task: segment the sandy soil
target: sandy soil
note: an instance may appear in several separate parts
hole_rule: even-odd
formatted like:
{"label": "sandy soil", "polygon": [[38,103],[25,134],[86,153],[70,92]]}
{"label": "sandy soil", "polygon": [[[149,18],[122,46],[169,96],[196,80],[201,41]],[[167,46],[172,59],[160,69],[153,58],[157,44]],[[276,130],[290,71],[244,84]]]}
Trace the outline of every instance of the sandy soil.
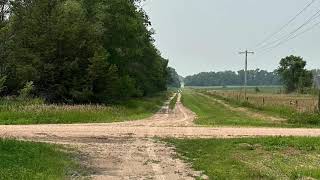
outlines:
{"label": "sandy soil", "polygon": [[163,180],[192,180],[196,177],[202,176],[202,172],[193,171],[190,165],[177,158],[177,155],[173,148],[149,138],[116,138],[112,137],[96,138],[90,137],[92,138],[50,138],[45,140],[37,139],[33,140],[49,143],[62,144],[62,145],[80,150],[81,160],[84,166],[88,168],[91,175],[87,177],[81,177],[75,174],[72,179],[87,179],[102,180],[106,179],[115,180],[121,179],[126,180],[142,180],[146,179]]}
{"label": "sandy soil", "polygon": [[0,126],[0,137],[10,138],[14,138],[63,144],[78,148],[86,157],[84,163],[94,169],[94,173],[90,177],[94,179],[164,179],[168,180],[187,179],[192,179],[201,175],[201,172],[196,172],[191,169],[190,166],[177,158],[173,148],[169,147],[164,144],[155,141],[152,137],[158,137],[165,138],[169,137],[184,138],[221,138],[263,136],[307,136],[320,137],[320,129],[302,129],[270,128],[243,128],[221,127],[212,128],[197,126],[193,122],[196,117],[195,114],[183,106],[180,102],[180,95],[174,112],[168,114],[160,113],[155,114],[153,117],[139,121],[105,124],[84,124],[62,125],[32,125]]}

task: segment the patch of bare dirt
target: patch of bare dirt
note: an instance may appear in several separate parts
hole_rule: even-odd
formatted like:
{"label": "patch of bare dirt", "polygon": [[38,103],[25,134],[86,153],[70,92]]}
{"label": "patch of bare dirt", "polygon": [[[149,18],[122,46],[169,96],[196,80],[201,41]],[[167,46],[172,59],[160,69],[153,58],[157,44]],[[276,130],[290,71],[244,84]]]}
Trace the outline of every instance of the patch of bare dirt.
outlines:
{"label": "patch of bare dirt", "polygon": [[138,180],[146,179],[163,180],[191,180],[197,177],[201,176],[201,172],[193,171],[190,166],[179,159],[175,158],[177,156],[174,150],[164,144],[156,142],[154,140],[146,138],[102,138],[98,139],[94,138],[88,138],[80,139],[74,138],[76,139],[64,139],[64,141],[56,142],[56,140],[46,141],[47,142],[59,143],[65,145],[81,150],[81,154],[86,156],[85,166],[95,171],[89,176],[83,178],[87,178],[99,180],[109,179]]}

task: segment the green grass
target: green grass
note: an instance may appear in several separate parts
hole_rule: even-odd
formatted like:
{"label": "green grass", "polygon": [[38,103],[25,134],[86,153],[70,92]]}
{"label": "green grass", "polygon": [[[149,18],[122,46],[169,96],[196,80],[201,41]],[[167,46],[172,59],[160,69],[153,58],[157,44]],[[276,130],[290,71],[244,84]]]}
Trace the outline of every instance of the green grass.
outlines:
{"label": "green grass", "polygon": [[244,107],[245,107],[253,111],[262,112],[269,115],[281,117],[287,119],[288,124],[290,124],[290,127],[307,127],[311,128],[318,127],[320,126],[320,114],[318,113],[301,113],[289,107],[285,106],[261,106],[250,103],[246,101],[238,101],[234,99],[230,98],[228,98],[213,94],[203,93],[217,99],[223,100],[224,101],[230,105],[237,107],[237,106]]}
{"label": "green grass", "polygon": [[162,93],[157,96],[130,100],[119,105],[108,106],[102,105],[48,105],[38,101],[33,100],[30,102],[26,101],[4,100],[0,100],[0,124],[59,124],[82,123],[105,123],[126,121],[142,119],[150,116],[158,111],[168,97],[166,93]]}
{"label": "green grass", "polygon": [[286,106],[275,106],[277,107],[269,106],[257,106],[251,103],[244,100],[240,101],[236,100],[232,98],[229,98],[214,94],[208,93],[201,91],[201,93],[203,93],[216,99],[222,100],[228,104],[233,106],[236,107],[245,107],[250,109],[253,110],[264,112],[270,115],[278,116],[280,117],[287,118],[293,114],[294,112],[295,114],[295,110]]}
{"label": "green grass", "polygon": [[320,138],[296,138],[292,137],[288,138],[272,137],[268,138],[255,138],[233,139],[194,139],[190,140],[170,139],[166,141],[175,146],[181,157],[193,164],[193,168],[200,171],[204,171],[205,174],[209,176],[211,180],[236,179],[305,179],[309,178],[320,179]]}
{"label": "green grass", "polygon": [[278,122],[274,122],[257,119],[248,116],[246,113],[233,111],[225,107],[221,103],[215,102],[213,97],[208,96],[200,94],[193,90],[183,90],[182,102],[183,104],[197,114],[198,117],[195,122],[200,125],[219,126],[259,126],[276,127],[285,126],[285,124]]}
{"label": "green grass", "polygon": [[41,143],[24,142],[20,141],[12,140],[6,140],[0,139],[0,179],[11,180],[22,179],[26,180],[37,179],[46,179],[50,180],[57,179],[65,179],[69,176],[76,174],[83,174],[83,169],[81,169],[79,164],[75,160],[75,155],[67,152],[66,150],[59,146]]}
{"label": "green grass", "polygon": [[175,107],[177,102],[178,96],[178,94],[176,94],[172,100],[171,100],[169,104],[169,107],[172,111]]}

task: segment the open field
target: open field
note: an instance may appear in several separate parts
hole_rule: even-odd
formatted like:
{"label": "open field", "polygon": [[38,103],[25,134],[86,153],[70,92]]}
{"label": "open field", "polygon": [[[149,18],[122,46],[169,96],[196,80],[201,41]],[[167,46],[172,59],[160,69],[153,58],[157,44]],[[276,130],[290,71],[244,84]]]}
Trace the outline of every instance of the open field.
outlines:
{"label": "open field", "polygon": [[167,139],[166,141],[170,144],[175,146],[182,158],[192,163],[194,169],[204,171],[204,174],[208,175],[210,179],[320,179],[320,138],[297,138],[291,137],[287,138],[275,137],[271,138],[255,138],[233,139]]}
{"label": "open field", "polygon": [[[318,110],[318,97],[316,92],[313,92],[313,94],[299,94],[295,93],[287,94],[284,93],[284,88],[281,86],[247,86],[247,97],[248,97],[247,101],[254,104],[258,106],[281,106],[293,109],[299,112],[303,112],[312,113]],[[192,87],[190,88],[205,91],[221,96],[228,98],[230,98],[234,100],[241,101],[245,100],[244,94],[244,90],[242,86],[229,86],[225,87],[217,86],[211,87]],[[258,89],[258,93],[257,91],[256,87]]]}
{"label": "open field", "polygon": [[[257,106],[277,106],[286,107],[297,111],[300,112],[312,113],[318,110],[318,97],[313,95],[291,94],[285,94],[263,93],[257,93],[248,91],[247,96],[247,102],[254,104]],[[207,90],[207,92],[227,98],[239,101],[243,101],[245,100],[244,93],[240,91],[235,91],[229,90],[231,91],[219,90]]]}
{"label": "open field", "polygon": [[[232,95],[227,96],[225,92],[209,91],[196,91],[212,98],[218,100],[224,104],[227,104],[227,106],[237,108],[244,108],[251,111],[262,113],[281,118],[286,119],[286,122],[295,126],[296,127],[319,127],[320,123],[320,116],[318,110],[310,111],[301,111],[302,108],[307,109],[309,106],[305,103],[304,104],[300,103],[301,108],[297,109],[299,100],[293,101],[293,105],[281,105],[281,97],[277,97],[277,95],[268,95],[269,99],[274,99],[268,103],[265,97],[257,97],[257,99],[262,98],[261,103],[254,101],[252,97],[250,102],[250,94],[248,94],[248,99],[246,100],[236,97]],[[300,102],[309,102],[306,99],[311,96],[305,96],[301,95],[301,96],[296,96],[296,100],[299,97],[301,98]],[[291,96],[284,96],[286,100]]]}
{"label": "open field", "polygon": [[75,175],[79,176],[83,174],[84,172],[77,163],[75,159],[75,155],[68,153],[66,149],[56,145],[52,145],[41,143],[24,142],[20,141],[12,140],[4,140],[0,139],[0,179],[65,179],[69,176]]}
{"label": "open field", "polygon": [[234,110],[230,108],[226,108],[222,103],[218,102],[215,98],[198,92],[193,90],[184,90],[182,102],[187,107],[197,114],[197,118],[195,123],[200,125],[221,126],[254,126],[277,127],[289,127],[293,126],[289,124],[280,119],[270,117],[266,115],[262,114],[260,116],[254,115],[244,110],[238,111]]}
{"label": "open field", "polygon": [[[261,93],[265,93],[280,94],[282,93],[284,89],[283,86],[248,86],[247,89],[248,92],[254,93],[256,88],[258,87]],[[197,89],[208,90],[216,90],[227,91],[231,91],[242,92],[243,90],[243,86],[188,86],[187,88]]]}
{"label": "open field", "polygon": [[81,123],[107,123],[142,119],[150,116],[159,110],[168,97],[167,93],[163,93],[153,97],[131,100],[122,104],[109,106],[101,105],[48,105],[38,100],[23,101],[15,100],[6,100],[4,99],[0,101],[0,124],[58,124]]}

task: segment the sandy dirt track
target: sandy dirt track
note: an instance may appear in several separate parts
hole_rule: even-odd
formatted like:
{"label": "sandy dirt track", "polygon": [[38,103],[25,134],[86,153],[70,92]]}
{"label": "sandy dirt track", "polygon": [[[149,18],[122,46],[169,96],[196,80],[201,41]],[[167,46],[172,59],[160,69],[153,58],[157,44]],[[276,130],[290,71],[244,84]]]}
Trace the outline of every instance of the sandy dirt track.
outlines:
{"label": "sandy dirt track", "polygon": [[198,177],[203,176],[202,172],[193,171],[190,165],[175,157],[177,156],[173,148],[149,138],[115,138],[111,137],[99,138],[90,138],[50,138],[45,140],[37,139],[37,141],[59,144],[69,147],[79,149],[81,154],[81,160],[84,166],[90,169],[88,177],[80,177],[76,175],[71,179],[118,180],[118,179],[125,180],[142,180],[146,179],[163,180],[192,180]]}
{"label": "sandy dirt track", "polygon": [[194,171],[190,166],[181,160],[177,159],[174,149],[162,143],[156,142],[152,137],[158,137],[165,138],[169,137],[182,138],[222,138],[262,136],[305,136],[320,137],[320,129],[296,129],[274,128],[243,128],[221,127],[212,128],[197,126],[193,122],[196,117],[195,114],[183,106],[180,102],[181,95],[179,95],[178,102],[174,112],[168,114],[158,113],[150,118],[144,120],[120,123],[102,124],[84,124],[62,125],[34,125],[0,126],[0,137],[7,138],[15,138],[27,140],[38,141],[61,144],[79,149],[84,158],[83,162],[86,166],[90,167],[95,171],[88,177],[94,179],[146,179],[167,180],[194,179],[203,173]]}

